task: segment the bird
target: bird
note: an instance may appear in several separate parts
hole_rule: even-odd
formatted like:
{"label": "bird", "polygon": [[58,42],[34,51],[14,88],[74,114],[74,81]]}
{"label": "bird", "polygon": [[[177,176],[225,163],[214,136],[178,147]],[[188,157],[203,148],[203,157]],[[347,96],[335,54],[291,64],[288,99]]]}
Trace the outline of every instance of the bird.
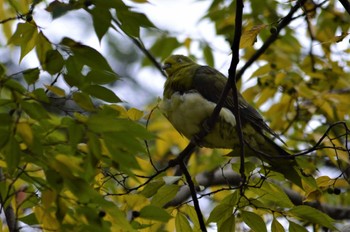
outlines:
{"label": "bird", "polygon": [[[225,75],[211,67],[198,64],[188,57],[183,55],[172,55],[165,59],[162,68],[165,71],[167,78],[164,85],[163,97],[160,108],[165,116],[179,133],[190,140],[200,132],[216,106],[227,81]],[[284,175],[288,179],[299,186],[302,186],[301,177],[301,173],[294,158],[284,149],[274,142],[273,138],[281,139],[265,122],[263,118],[258,111],[247,102],[239,92],[238,94],[238,104],[245,147],[245,156],[255,156],[270,164],[272,170],[276,171]],[[225,100],[216,122],[207,135],[196,144],[201,147],[231,149],[239,155],[241,147],[239,138],[237,132],[237,122],[234,112],[234,101],[231,89]]]}

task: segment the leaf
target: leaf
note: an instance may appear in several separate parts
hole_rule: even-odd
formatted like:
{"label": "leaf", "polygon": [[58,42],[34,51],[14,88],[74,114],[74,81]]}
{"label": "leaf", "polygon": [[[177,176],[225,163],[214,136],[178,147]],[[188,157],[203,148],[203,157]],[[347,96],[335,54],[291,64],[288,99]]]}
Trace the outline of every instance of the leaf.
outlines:
{"label": "leaf", "polygon": [[179,187],[179,185],[176,185],[172,184],[170,185],[165,185],[161,187],[153,197],[151,201],[151,204],[159,207],[163,207],[166,203],[170,202],[176,195],[178,191]]}
{"label": "leaf", "polygon": [[92,16],[94,29],[99,40],[101,43],[101,41],[103,37],[106,33],[110,27],[111,25],[112,16],[108,8],[99,7],[98,5],[90,11],[89,12],[91,15]]}
{"label": "leaf", "polygon": [[274,218],[271,225],[271,232],[285,232],[284,228],[283,227],[276,218]]}
{"label": "leaf", "polygon": [[108,84],[113,83],[118,80],[118,76],[116,73],[102,70],[92,70],[87,74],[86,78],[88,81],[94,84]]}
{"label": "leaf", "polygon": [[243,211],[241,212],[243,221],[254,231],[257,232],[267,232],[266,226],[265,223],[261,217],[261,216],[258,215],[252,212],[247,211]]}
{"label": "leaf", "polygon": [[139,120],[143,117],[144,113],[144,112],[135,108],[130,108],[127,112],[128,118],[134,121],[138,121]]}
{"label": "leaf", "polygon": [[175,219],[175,225],[176,231],[187,232],[191,232],[193,231],[190,225],[188,220],[183,213],[179,212],[178,212]]}
{"label": "leaf", "polygon": [[31,117],[36,120],[41,121],[41,120],[49,118],[49,115],[46,109],[43,108],[43,106],[35,102],[24,101],[20,103],[25,112]]}
{"label": "leaf", "polygon": [[3,83],[4,86],[10,89],[18,92],[22,94],[23,94],[27,91],[26,90],[23,85],[22,85],[17,81],[13,79],[5,79]]}
{"label": "leaf", "polygon": [[253,27],[249,30],[243,32],[240,42],[240,48],[246,48],[252,46],[256,41],[257,36],[261,30],[267,27],[267,25],[261,24],[263,25],[258,25]]}
{"label": "leaf", "polygon": [[46,11],[47,11],[51,13],[53,19],[55,19],[61,16],[62,16],[67,13],[74,8],[72,3],[64,3],[57,0],[52,1],[46,9]]}
{"label": "leaf", "polygon": [[32,214],[29,214],[23,217],[18,218],[18,220],[28,225],[38,225],[39,223],[34,213],[30,213]]}
{"label": "leaf", "polygon": [[172,37],[165,37],[165,36],[157,39],[157,40],[150,49],[151,53],[156,55],[162,59],[164,59],[171,55],[173,51],[181,45],[177,39],[178,38]]}
{"label": "leaf", "polygon": [[163,181],[155,181],[148,183],[140,193],[141,194],[146,197],[149,198],[153,196],[153,195],[157,193],[157,191],[166,183]]}
{"label": "leaf", "polygon": [[[129,174],[132,175],[132,170],[136,169],[140,169],[140,167],[137,161],[135,155],[131,152],[133,151],[131,150],[136,148],[132,146],[136,144],[135,143],[132,138],[125,138],[128,137],[124,134],[117,132],[106,132],[103,136],[105,144],[113,160],[118,163],[120,169]],[[129,143],[127,144],[123,143],[125,142]]]}
{"label": "leaf", "polygon": [[19,122],[18,124],[17,122],[16,128],[18,133],[22,138],[27,145],[30,146],[32,145],[34,137],[33,132],[30,125],[26,122]]}
{"label": "leaf", "polygon": [[0,128],[0,149],[1,149],[5,146],[9,139],[10,135],[10,133],[9,128]]}
{"label": "leaf", "polygon": [[43,64],[43,69],[48,72],[52,75],[57,73],[61,71],[64,65],[64,60],[61,54],[61,53],[56,50],[48,50],[45,55],[45,61]]}
{"label": "leaf", "polygon": [[33,69],[28,69],[23,72],[24,78],[28,85],[34,84],[39,78],[40,70],[37,68],[31,68]]}
{"label": "leaf", "polygon": [[117,16],[120,22],[120,27],[127,35],[138,38],[140,36],[139,31],[140,31],[140,27],[154,27],[153,23],[147,18],[147,16],[142,13],[130,11],[129,8],[128,8],[121,10],[122,9],[117,9]]}
{"label": "leaf", "polygon": [[93,48],[74,41],[74,40],[71,39],[66,37],[65,38],[64,37],[60,43],[60,44],[64,45],[70,48],[74,55],[78,63],[89,66],[92,69],[99,70],[103,70],[113,72],[107,61],[97,50]]}
{"label": "leaf", "polygon": [[295,223],[291,221],[289,221],[289,227],[288,231],[291,232],[308,232],[308,231],[305,227]]}
{"label": "leaf", "polygon": [[84,77],[81,73],[81,71],[83,67],[84,64],[83,64],[79,61],[77,57],[73,56],[71,56],[66,60],[66,64],[65,66],[67,70],[67,73],[64,74],[64,78],[68,85],[80,87],[84,81]]}
{"label": "leaf", "polygon": [[144,207],[140,210],[140,217],[143,218],[164,222],[168,222],[171,217],[167,211],[159,207],[153,205],[149,205]]}
{"label": "leaf", "polygon": [[37,42],[38,35],[38,31],[35,25],[31,23],[25,22],[27,23],[18,23],[17,28],[15,32],[8,42],[9,44],[13,44],[21,47],[21,51],[20,62],[24,57],[24,56],[30,52],[35,46]]}
{"label": "leaf", "polygon": [[264,182],[264,183],[261,188],[250,189],[261,197],[260,201],[265,202],[270,205],[277,205],[281,207],[289,208],[294,206],[290,199],[284,191],[277,185],[273,183],[269,182]]}
{"label": "leaf", "polygon": [[233,209],[233,205],[227,204],[218,204],[211,212],[209,217],[207,221],[210,222],[219,222],[223,220],[225,220],[231,216],[232,214]]}
{"label": "leaf", "polygon": [[52,50],[52,46],[51,43],[44,34],[40,31],[38,35],[38,40],[36,46],[36,54],[40,63],[43,67],[44,71],[45,69],[45,64],[47,60],[46,57],[47,52],[50,50]]}
{"label": "leaf", "polygon": [[300,218],[307,221],[321,225],[330,229],[336,230],[336,228],[333,223],[334,223],[334,220],[327,215],[320,211],[309,206],[303,205],[299,205],[301,206],[296,206],[289,210],[288,212],[289,214]]}
{"label": "leaf", "polygon": [[5,147],[4,151],[5,159],[8,171],[11,174],[16,170],[18,165],[20,161],[21,152],[20,151],[20,147],[17,141],[14,137],[9,137],[9,140]]}
{"label": "leaf", "polygon": [[103,100],[107,102],[114,103],[121,102],[121,101],[117,95],[112,91],[111,90],[99,85],[90,85],[82,89],[83,92],[88,94],[99,99]]}
{"label": "leaf", "polygon": [[63,89],[56,86],[46,85],[44,86],[53,93],[60,97],[64,97],[66,95],[64,90]]}
{"label": "leaf", "polygon": [[41,102],[47,103],[51,102],[50,101],[45,92],[43,88],[38,88],[36,89],[31,93],[34,94],[34,98]]}
{"label": "leaf", "polygon": [[230,217],[229,217],[221,223],[218,224],[218,232],[234,232],[235,230],[235,224],[236,216],[233,214],[232,213]]}
{"label": "leaf", "polygon": [[208,65],[209,66],[214,67],[214,59],[211,47],[207,44],[206,44],[203,50],[205,60]]}
{"label": "leaf", "polygon": [[74,93],[73,94],[73,100],[83,109],[89,111],[94,111],[95,109],[95,107],[91,99],[86,93],[76,92]]}

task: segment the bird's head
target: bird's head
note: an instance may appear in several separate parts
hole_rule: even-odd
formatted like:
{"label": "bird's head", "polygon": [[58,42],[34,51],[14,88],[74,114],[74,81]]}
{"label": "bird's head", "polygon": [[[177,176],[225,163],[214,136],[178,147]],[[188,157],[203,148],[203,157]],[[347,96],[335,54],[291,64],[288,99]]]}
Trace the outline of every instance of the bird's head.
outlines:
{"label": "bird's head", "polygon": [[181,55],[172,55],[165,59],[164,64],[162,67],[165,72],[166,72],[168,76],[170,76],[179,70],[187,66],[195,64],[195,62],[189,58],[185,56]]}

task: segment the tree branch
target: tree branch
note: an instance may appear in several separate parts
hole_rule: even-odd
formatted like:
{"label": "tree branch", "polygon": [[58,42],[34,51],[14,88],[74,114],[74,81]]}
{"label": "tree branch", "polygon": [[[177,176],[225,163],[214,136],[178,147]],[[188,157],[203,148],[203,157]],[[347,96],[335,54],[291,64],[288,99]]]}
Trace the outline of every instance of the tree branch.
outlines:
{"label": "tree branch", "polygon": [[339,1],[343,6],[344,8],[348,13],[350,16],[350,3],[346,0],[339,0]]}
{"label": "tree branch", "polygon": [[[315,201],[311,202],[304,202],[304,198],[298,193],[292,190],[287,188],[282,188],[294,205],[308,205],[321,211],[325,213],[331,217],[336,220],[341,220],[350,219],[350,207],[337,206],[321,203]],[[239,186],[241,179],[240,175],[229,169],[225,169],[223,174],[221,170],[217,170],[211,173],[207,173],[209,172],[198,174],[195,179],[199,186],[204,186],[203,191],[209,187],[220,186],[227,186],[228,183],[233,186]],[[164,207],[177,206],[184,203],[190,196],[190,191],[188,186],[182,186],[173,200],[167,203]],[[235,189],[238,187],[230,187],[232,188],[223,187],[222,191]],[[201,196],[207,196],[207,194]]]}
{"label": "tree branch", "polygon": [[283,18],[277,26],[275,32],[270,35],[270,36],[264,43],[252,56],[244,65],[239,71],[236,76],[236,81],[239,81],[243,74],[261,55],[265,53],[265,52],[272,43],[277,39],[279,34],[281,30],[285,27],[293,20],[293,16],[296,11],[307,1],[305,0],[299,0],[291,9],[287,15]]}
{"label": "tree branch", "polygon": [[194,206],[198,219],[200,225],[201,231],[206,232],[206,227],[201,210],[200,208],[194,183],[193,184],[192,178],[187,168],[185,163],[182,160],[179,165],[181,169],[185,176],[190,192],[193,202]]}
{"label": "tree branch", "polygon": [[[166,76],[166,75],[161,65],[151,53],[146,49],[144,45],[140,39],[136,39],[135,37],[131,36],[124,32],[126,36],[128,36],[131,41],[141,50],[144,54],[153,64],[160,72],[165,78]],[[122,28],[119,22],[114,18],[112,18],[112,21],[120,28]],[[113,28],[116,30],[114,27]]]}
{"label": "tree branch", "polygon": [[[242,184],[244,185],[246,181],[245,171],[244,164],[244,143],[242,127],[238,95],[239,95],[236,83],[236,72],[237,66],[239,62],[239,48],[242,31],[242,24],[243,4],[243,0],[236,0],[236,8],[235,29],[234,38],[231,46],[232,56],[231,63],[228,72],[228,80],[222,95],[227,96],[231,88],[234,102],[234,113],[236,120],[237,134],[239,139],[240,145],[240,172],[242,180]],[[243,196],[243,188],[241,188],[241,193]],[[227,98],[223,96],[222,101],[223,101]]]}

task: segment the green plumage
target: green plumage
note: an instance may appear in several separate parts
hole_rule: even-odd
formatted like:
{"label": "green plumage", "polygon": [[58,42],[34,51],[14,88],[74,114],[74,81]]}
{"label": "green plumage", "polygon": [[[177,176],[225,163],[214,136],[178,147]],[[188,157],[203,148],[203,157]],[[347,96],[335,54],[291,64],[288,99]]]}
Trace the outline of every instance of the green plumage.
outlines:
{"label": "green plumage", "polygon": [[[219,99],[227,80],[223,74],[211,67],[198,65],[189,58],[181,55],[173,55],[166,59],[164,63],[164,68],[168,77],[165,83],[164,88],[163,100],[161,108],[168,119],[179,132],[190,139],[201,130],[202,125],[207,118],[211,115],[215,106]],[[273,169],[283,174],[297,185],[301,186],[301,179],[297,170],[292,166],[296,166],[296,162],[292,159],[276,158],[270,158],[290,155],[263,133],[267,133],[274,137],[279,138],[269,127],[258,112],[244,100],[244,99],[239,93],[239,105],[241,116],[244,140],[246,144],[246,148],[245,152],[247,156],[256,156],[269,163]],[[240,148],[236,130],[236,123],[234,115],[234,105],[231,91],[224,103],[217,122],[214,127],[210,132],[202,141],[199,146],[214,148],[226,148],[233,149],[238,154]]]}

